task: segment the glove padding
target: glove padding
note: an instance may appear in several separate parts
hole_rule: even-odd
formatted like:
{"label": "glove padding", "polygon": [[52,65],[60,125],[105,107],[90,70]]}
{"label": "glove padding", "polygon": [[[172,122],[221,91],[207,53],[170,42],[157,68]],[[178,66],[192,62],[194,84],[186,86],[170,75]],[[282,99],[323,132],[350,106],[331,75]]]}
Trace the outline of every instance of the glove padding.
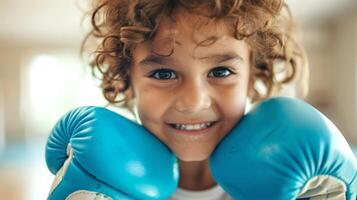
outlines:
{"label": "glove padding", "polygon": [[304,199],[355,200],[357,191],[357,162],[347,142],[337,128],[322,114],[314,108],[301,100],[280,97],[267,100],[259,105],[249,113],[243,117],[217,147],[210,159],[210,165],[213,177],[235,200],[258,200],[263,199],[286,200]]}
{"label": "glove padding", "polygon": [[48,199],[54,200],[101,199],[165,199],[175,191],[178,184],[178,166],[176,158],[169,149],[143,127],[107,109],[98,107],[81,107],[71,111],[61,118],[54,128],[48,139],[46,150],[46,162],[49,169],[56,177],[49,195]]}

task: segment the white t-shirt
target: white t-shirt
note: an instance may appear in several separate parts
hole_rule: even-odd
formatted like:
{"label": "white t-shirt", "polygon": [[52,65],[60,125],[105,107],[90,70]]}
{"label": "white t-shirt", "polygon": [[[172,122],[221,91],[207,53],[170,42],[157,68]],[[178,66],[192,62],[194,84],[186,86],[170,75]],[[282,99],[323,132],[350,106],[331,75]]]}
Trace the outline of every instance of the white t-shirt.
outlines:
{"label": "white t-shirt", "polygon": [[233,200],[233,198],[228,195],[219,185],[218,185],[206,190],[199,191],[185,190],[187,189],[178,188],[175,192],[168,200]]}

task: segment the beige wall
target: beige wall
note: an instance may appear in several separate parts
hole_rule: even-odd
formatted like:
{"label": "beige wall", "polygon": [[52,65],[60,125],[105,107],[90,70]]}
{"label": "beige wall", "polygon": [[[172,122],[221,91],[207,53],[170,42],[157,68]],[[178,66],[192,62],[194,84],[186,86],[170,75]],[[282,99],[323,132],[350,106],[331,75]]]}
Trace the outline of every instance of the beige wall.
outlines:
{"label": "beige wall", "polygon": [[[2,123],[5,134],[5,138],[8,143],[21,143],[25,142],[25,126],[24,112],[26,112],[26,108],[22,108],[22,101],[27,102],[26,96],[21,96],[24,88],[20,88],[26,83],[23,77],[25,69],[25,65],[29,58],[37,53],[48,53],[62,51],[64,48],[68,52],[73,52],[73,56],[79,58],[79,53],[78,55],[79,48],[78,46],[72,47],[65,47],[67,48],[52,46],[47,47],[43,46],[22,46],[17,47],[1,46],[0,42],[0,90],[0,103],[0,111],[2,111],[3,119],[3,123],[0,122],[0,131]],[[44,95],[46,95],[46,91],[44,91]],[[41,109],[41,105],[39,105],[39,109]]]}
{"label": "beige wall", "polygon": [[0,48],[0,77],[3,91],[2,92],[3,108],[0,110],[4,110],[4,125],[6,136],[6,140],[15,142],[23,140],[23,133],[24,133],[21,119],[20,114],[20,80],[21,60],[21,56],[23,53],[23,49]]}
{"label": "beige wall", "polygon": [[334,62],[331,62],[334,66],[331,71],[333,84],[331,84],[331,89],[334,93],[335,102],[333,106],[336,113],[336,121],[341,128],[344,134],[355,143],[357,142],[357,83],[356,79],[357,73],[357,17],[355,16],[347,20],[343,19],[339,20],[336,24],[333,25],[334,31],[329,44],[334,58],[335,58]]}
{"label": "beige wall", "polygon": [[349,141],[351,144],[357,144],[357,58],[357,17],[353,14],[347,14],[320,26],[309,27],[305,35],[305,44],[310,64],[310,91],[308,99],[311,103],[317,107],[333,121]]}

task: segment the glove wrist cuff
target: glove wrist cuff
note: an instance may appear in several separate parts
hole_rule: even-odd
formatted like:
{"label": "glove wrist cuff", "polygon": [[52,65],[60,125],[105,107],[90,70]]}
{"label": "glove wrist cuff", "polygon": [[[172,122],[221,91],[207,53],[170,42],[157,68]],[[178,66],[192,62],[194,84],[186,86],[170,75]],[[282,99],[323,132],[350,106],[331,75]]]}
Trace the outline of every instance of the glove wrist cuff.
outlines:
{"label": "glove wrist cuff", "polygon": [[66,149],[67,154],[67,158],[64,163],[62,167],[58,171],[56,174],[55,178],[51,186],[49,194],[51,194],[55,188],[59,185],[63,178],[64,174],[65,174],[70,163],[73,157],[73,150],[71,144],[68,144],[67,147],[67,151]]}
{"label": "glove wrist cuff", "polygon": [[320,176],[316,176],[312,178],[308,181],[300,192],[298,196],[298,198],[309,198],[312,200],[322,199],[335,200],[344,200],[346,199],[345,194],[347,190],[346,187],[345,183],[339,179],[335,177],[326,175],[322,175]]}

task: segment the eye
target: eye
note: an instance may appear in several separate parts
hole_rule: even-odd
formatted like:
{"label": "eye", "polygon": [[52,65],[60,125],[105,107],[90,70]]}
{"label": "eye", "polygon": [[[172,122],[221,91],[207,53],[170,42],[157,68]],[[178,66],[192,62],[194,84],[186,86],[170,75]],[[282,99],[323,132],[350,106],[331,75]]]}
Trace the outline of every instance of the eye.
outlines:
{"label": "eye", "polygon": [[226,67],[220,66],[221,67],[217,67],[212,70],[208,75],[210,77],[222,78],[227,77],[233,74],[235,74],[234,72]]}
{"label": "eye", "polygon": [[174,71],[169,69],[157,69],[159,70],[155,70],[150,73],[149,77],[151,77],[155,79],[162,80],[176,79],[177,77]]}

